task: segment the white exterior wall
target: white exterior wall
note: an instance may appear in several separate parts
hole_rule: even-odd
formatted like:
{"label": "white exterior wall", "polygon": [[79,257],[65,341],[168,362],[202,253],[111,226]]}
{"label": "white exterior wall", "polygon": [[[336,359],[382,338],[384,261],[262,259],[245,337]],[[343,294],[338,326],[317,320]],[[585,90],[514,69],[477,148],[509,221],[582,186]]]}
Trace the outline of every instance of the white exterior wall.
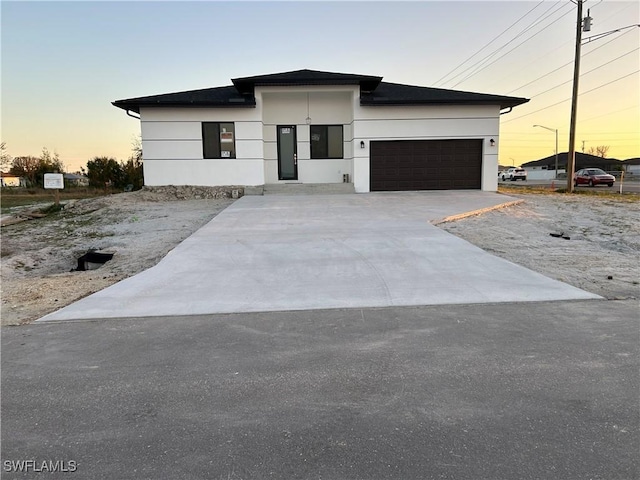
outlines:
{"label": "white exterior wall", "polygon": [[[499,106],[360,106],[358,86],[302,86],[298,87],[256,87],[256,108],[141,108],[141,126],[145,181],[145,185],[259,185],[278,182],[276,125],[296,125],[299,183],[342,183],[344,174],[349,174],[357,192],[368,192],[370,171],[369,156],[369,142],[376,140],[426,140],[475,138],[484,140],[481,189],[488,191],[497,191],[499,124]],[[236,159],[203,159],[201,122],[234,122]],[[344,157],[340,159],[310,159],[310,129],[307,116],[311,125],[344,125]],[[360,147],[360,141],[365,141],[365,148]],[[490,139],[494,139],[495,145],[490,147]]]}
{"label": "white exterior wall", "polygon": [[[370,166],[370,141],[389,140],[429,140],[452,139],[484,139],[483,152],[481,189],[485,191],[497,191],[499,124],[499,106],[458,106],[454,105],[432,106],[360,106],[359,95],[353,97],[354,117],[353,129],[354,133],[353,145],[358,147],[354,149],[354,185],[356,192],[369,192]],[[365,141],[365,149],[360,148],[360,141]],[[495,146],[490,145],[491,138],[495,140]]]}
{"label": "white exterior wall", "polygon": [[[264,148],[265,183],[279,183],[276,129],[277,125],[295,125],[297,139],[298,183],[343,183],[343,173],[352,176],[353,153],[352,130],[353,112],[351,106],[351,97],[360,90],[354,86],[328,86],[322,87],[287,87],[285,92],[282,87],[256,87],[256,102],[262,107]],[[311,159],[310,144],[310,125],[343,125],[343,159]],[[282,181],[283,184],[296,181]],[[311,119],[307,125],[307,117]]]}
{"label": "white exterior wall", "polygon": [[20,187],[25,186],[25,183],[22,177],[6,176],[8,177],[2,177],[1,180],[1,186],[4,187]]}
{"label": "white exterior wall", "polygon": [[640,175],[640,165],[626,165],[626,172],[630,173],[633,175]]}
{"label": "white exterior wall", "polygon": [[[261,113],[257,108],[141,108],[141,126],[145,184],[150,186],[161,185],[199,185],[204,186],[227,185],[264,185],[263,150]],[[233,122],[235,127],[236,159],[204,159],[202,143],[202,122]]]}
{"label": "white exterior wall", "polygon": [[[538,167],[533,167],[531,168],[524,168],[527,172],[527,180],[550,180],[556,178],[556,170],[544,170]],[[566,170],[562,169],[558,169],[558,174],[565,174]]]}

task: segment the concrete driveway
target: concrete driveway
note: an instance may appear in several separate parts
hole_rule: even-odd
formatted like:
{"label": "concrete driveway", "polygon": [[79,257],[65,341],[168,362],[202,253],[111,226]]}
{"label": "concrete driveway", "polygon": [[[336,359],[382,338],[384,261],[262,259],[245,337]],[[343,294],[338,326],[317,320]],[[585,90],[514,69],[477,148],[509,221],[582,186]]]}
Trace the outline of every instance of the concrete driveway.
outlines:
{"label": "concrete driveway", "polygon": [[497,206],[516,199],[504,195],[474,191],[448,191],[336,195],[284,196],[248,196],[240,199],[175,248],[156,266],[40,319],[40,321],[105,318],[344,308],[590,299],[599,297],[496,257],[432,225],[432,221],[449,216]]}

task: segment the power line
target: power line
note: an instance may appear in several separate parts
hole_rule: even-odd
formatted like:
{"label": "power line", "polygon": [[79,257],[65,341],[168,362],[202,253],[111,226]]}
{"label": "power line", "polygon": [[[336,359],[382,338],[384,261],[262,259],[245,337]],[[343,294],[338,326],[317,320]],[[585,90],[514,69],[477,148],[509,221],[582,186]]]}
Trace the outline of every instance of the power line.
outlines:
{"label": "power line", "polygon": [[[555,20],[516,46],[493,61],[480,67],[473,71],[457,83],[452,86],[455,87],[485,69],[492,65],[502,58],[503,58],[510,53],[552,25],[571,12],[570,10],[563,15],[559,17]],[[584,57],[611,42],[606,42],[606,43],[601,45],[594,49],[584,54],[583,57]],[[521,33],[524,33],[548,18],[551,14],[536,24],[532,25]],[[460,74],[455,76],[457,77],[479,63],[488,58],[484,57],[486,58],[478,62],[471,67],[470,67]],[[510,42],[509,42],[502,47],[491,55],[490,54],[489,58],[497,53],[501,49],[513,41],[515,38]],[[554,70],[550,74],[569,64],[574,63],[572,61]],[[620,10],[622,11],[626,10],[630,5]],[[613,41],[621,37],[621,35],[611,40]],[[530,82],[524,85],[524,86],[528,85],[534,82]],[[555,13],[560,10],[558,9],[551,13]],[[519,89],[523,87],[519,87],[518,89],[512,90],[512,92]],[[612,14],[610,17],[606,17],[605,20],[613,16]],[[623,33],[623,35],[630,32],[631,31]],[[538,79],[545,77],[543,75],[542,77],[538,77]]]}
{"label": "power line", "polygon": [[[588,71],[580,74],[580,78],[601,68],[615,61],[636,51],[640,49],[639,47],[622,55]],[[552,90],[573,81],[570,79],[546,90],[542,92],[532,95],[531,98],[534,98],[542,95]]]}
{"label": "power line", "polygon": [[[531,81],[507,93],[509,95],[514,92],[531,84],[565,67],[574,63],[574,61],[572,60],[555,69],[542,75]],[[612,42],[619,39],[628,34],[632,32],[632,30],[628,30],[628,31],[612,39],[589,51],[582,55],[582,59],[583,58],[603,47]]]}
{"label": "power line", "polygon": [[[533,23],[526,28],[505,44],[490,54],[484,57],[477,62],[472,65],[459,74],[452,78],[451,81],[467,72],[472,69],[477,67],[478,65],[488,61],[502,50],[521,36],[526,33],[534,27],[537,26],[549,17],[565,6],[563,5],[555,6],[555,11],[552,12],[545,17],[541,21],[540,18],[554,8],[553,6],[546,10],[542,15],[535,19]],[[472,73],[459,82],[458,83],[462,82],[474,74],[476,72],[472,72]],[[482,68],[481,66],[477,68]]]}
{"label": "power line", "polygon": [[591,41],[595,41],[605,37],[619,32],[625,30],[635,27],[640,27],[640,24],[632,24],[627,26],[618,28],[610,31],[588,37],[582,40],[582,45],[588,45]]}
{"label": "power line", "polygon": [[[609,6],[618,3],[626,3],[626,6],[622,8],[619,10],[615,11],[606,17],[600,20],[599,21],[599,25],[601,25],[605,22],[611,18],[620,14],[631,7],[635,5],[635,3],[633,2],[608,2]],[[599,3],[589,8],[592,9],[598,6],[601,2],[599,2]]]}
{"label": "power line", "polygon": [[580,94],[580,96],[594,91],[621,80],[628,77],[640,72],[640,69],[623,76],[608,82],[599,86],[586,91]]}
{"label": "power line", "polygon": [[633,109],[637,109],[640,107],[637,105],[632,105],[634,106],[624,108],[596,116],[581,120],[578,123],[586,122],[592,120],[600,118],[614,114]]}
{"label": "power line", "polygon": [[458,69],[475,56],[485,49],[518,23],[527,16],[534,10],[544,3],[545,0],[542,0],[536,5],[521,17],[513,23],[506,29],[477,51],[461,63],[448,73],[432,84],[435,86]]}
{"label": "power line", "polygon": [[553,70],[519,87],[507,93],[507,95],[508,95],[537,81],[567,66],[573,64],[573,60],[572,60]]}
{"label": "power line", "polygon": [[[533,131],[529,130],[525,131],[513,131],[509,130],[505,126],[504,132],[508,133],[512,137],[525,136],[529,137],[532,135],[539,138],[546,137],[546,132],[542,130],[538,131]],[[640,135],[640,132],[636,131],[621,132],[617,131],[608,131],[602,130],[598,127],[597,132],[599,134],[604,134],[608,136],[618,135],[629,136],[636,136]]]}
{"label": "power line", "polygon": [[[572,12],[571,9],[564,14],[559,17],[555,20],[538,31],[523,41],[507,52],[497,58],[493,61],[477,69],[452,86],[455,87],[478,73],[492,65],[522,45],[535,37],[541,33],[555,23],[560,20],[565,16]],[[514,39],[506,44],[501,48],[503,48],[511,43]],[[537,24],[530,27],[537,26]],[[563,4],[560,8],[564,7]]]}
{"label": "power line", "polygon": [[[544,13],[534,20],[532,24],[531,24],[506,43],[491,53],[479,60],[448,80],[450,82],[454,81],[454,79],[464,74],[478,65],[496,55],[501,50],[514,41],[519,37],[543,21],[551,15],[563,7],[564,5],[556,6],[558,5],[551,5]],[[543,19],[542,21],[537,21],[548,12],[555,8],[556,10]]]}
{"label": "power line", "polygon": [[[573,64],[573,59],[565,64],[539,77],[534,80],[512,90],[505,95],[509,95],[514,92],[529,85],[534,82],[547,76],[566,66]],[[615,37],[607,42],[599,44],[599,46],[588,51],[581,56],[583,58],[612,42],[632,32],[632,30],[627,30],[621,35]],[[531,63],[534,63],[541,58],[545,58],[549,56],[549,54],[561,48],[565,45],[572,42],[568,41],[560,45],[554,49],[546,52]],[[610,18],[623,12],[634,5],[630,4],[624,8],[604,18],[599,22],[602,24]],[[600,0],[600,2],[592,7],[591,10],[598,6],[604,0]],[[585,44],[585,48],[589,48],[590,42]]]}
{"label": "power line", "polygon": [[[533,114],[561,104],[571,100],[571,98],[568,98],[537,110],[520,116],[515,118],[503,121],[502,123],[506,123],[511,122],[516,120]],[[635,71],[628,74],[606,83],[582,93],[578,96],[581,96],[599,89],[618,81],[640,72],[640,69]]]}

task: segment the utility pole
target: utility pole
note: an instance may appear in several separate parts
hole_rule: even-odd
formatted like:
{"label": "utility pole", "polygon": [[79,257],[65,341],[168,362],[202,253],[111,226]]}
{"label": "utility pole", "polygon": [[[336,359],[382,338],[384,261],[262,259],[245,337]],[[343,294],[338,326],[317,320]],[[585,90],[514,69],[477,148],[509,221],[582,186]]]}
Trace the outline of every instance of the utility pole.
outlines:
{"label": "utility pole", "polygon": [[[569,140],[569,147],[567,159],[567,191],[571,193],[574,191],[573,181],[573,177],[575,169],[575,148],[576,126],[577,115],[578,93],[580,65],[581,48],[583,21],[582,17],[583,5],[584,0],[577,0],[576,44],[575,47],[574,73],[573,82],[572,101],[570,125]],[[591,24],[591,17],[587,16],[584,23],[585,31],[589,31]]]}
{"label": "utility pole", "polygon": [[582,142],[582,153],[584,153],[585,145],[586,141],[584,139]]}

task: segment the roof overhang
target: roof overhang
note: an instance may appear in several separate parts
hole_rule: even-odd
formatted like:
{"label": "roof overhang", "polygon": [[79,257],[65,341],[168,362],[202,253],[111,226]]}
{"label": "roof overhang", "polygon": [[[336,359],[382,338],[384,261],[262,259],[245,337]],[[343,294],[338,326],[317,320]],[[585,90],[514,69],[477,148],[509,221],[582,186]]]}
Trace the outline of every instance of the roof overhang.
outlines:
{"label": "roof overhang", "polygon": [[349,74],[309,70],[299,70],[288,72],[232,79],[233,85],[150,96],[112,101],[113,105],[128,112],[140,113],[140,108],[171,107],[202,108],[252,108],[256,106],[255,86],[308,86],[353,85],[360,87],[360,105],[365,106],[418,106],[441,105],[490,105],[499,106],[500,110],[517,106],[530,101],[525,98],[478,93],[382,82],[382,77],[365,75]]}
{"label": "roof overhang", "polygon": [[253,95],[256,86],[315,86],[338,85],[358,85],[364,91],[373,91],[380,84],[382,77],[363,75],[328,72],[312,70],[298,70],[296,71],[232,79],[232,82],[237,89],[239,93]]}

